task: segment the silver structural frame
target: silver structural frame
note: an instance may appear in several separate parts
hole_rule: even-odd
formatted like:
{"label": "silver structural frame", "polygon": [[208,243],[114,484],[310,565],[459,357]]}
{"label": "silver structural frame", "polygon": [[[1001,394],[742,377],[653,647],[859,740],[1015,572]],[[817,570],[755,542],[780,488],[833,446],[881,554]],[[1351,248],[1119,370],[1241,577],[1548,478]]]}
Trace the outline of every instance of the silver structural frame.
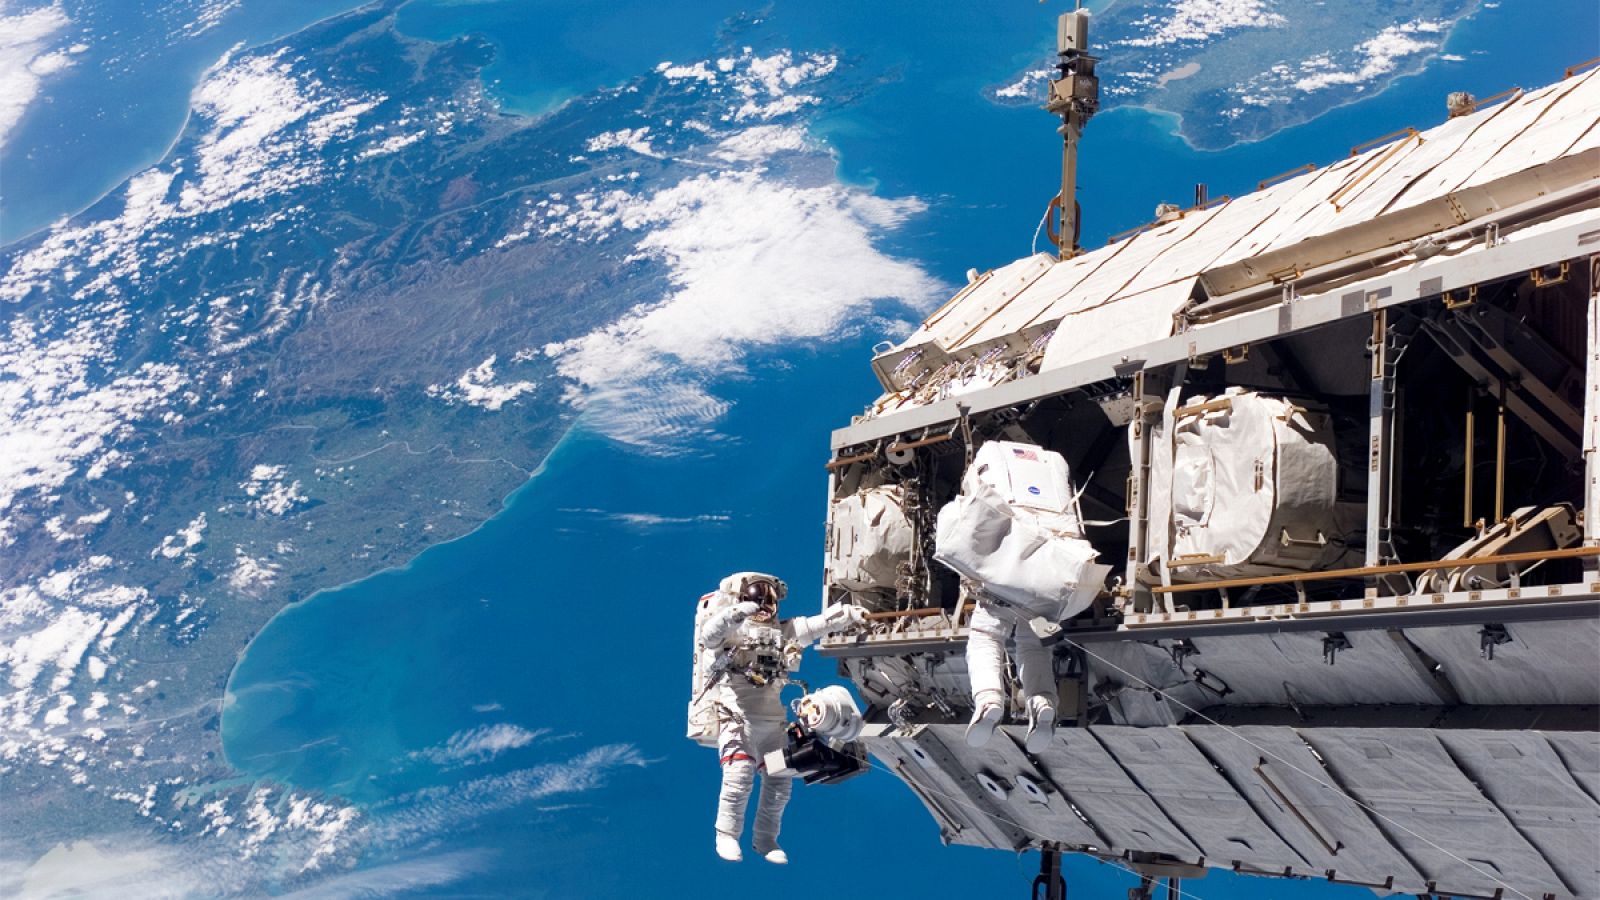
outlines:
{"label": "silver structural frame", "polygon": [[[1320,295],[1300,296],[1288,290],[1279,304],[1243,313],[1126,351],[1080,362],[924,406],[860,421],[831,433],[831,448],[837,450],[913,434],[960,419],[958,405],[975,414],[1064,393],[1092,383],[1123,377],[1322,326],[1365,313],[1369,314],[1443,293],[1524,273],[1554,260],[1569,259],[1600,251],[1600,208],[1579,213],[1579,219],[1526,238],[1485,245],[1453,257],[1436,258],[1418,266],[1385,274]],[[1590,355],[1591,382],[1597,361]],[[1586,421],[1586,432],[1593,430],[1593,421]],[[1597,445],[1586,439],[1586,448]]]}

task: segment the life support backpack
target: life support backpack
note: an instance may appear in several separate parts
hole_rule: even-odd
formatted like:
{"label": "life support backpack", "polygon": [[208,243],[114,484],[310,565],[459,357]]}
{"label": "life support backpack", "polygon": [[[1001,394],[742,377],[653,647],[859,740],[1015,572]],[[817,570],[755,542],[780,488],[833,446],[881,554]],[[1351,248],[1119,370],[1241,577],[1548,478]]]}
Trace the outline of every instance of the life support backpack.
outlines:
{"label": "life support backpack", "polygon": [[996,440],[983,443],[963,476],[960,494],[940,509],[937,517],[934,559],[975,584],[990,599],[1029,618],[1037,616],[1060,622],[1089,606],[1102,588],[1111,567],[1097,563],[1097,552],[1083,536],[1077,500],[1063,456],[1035,445]]}
{"label": "life support backpack", "polygon": [[774,576],[757,572],[739,572],[724,578],[716,591],[705,594],[697,602],[692,640],[692,675],[691,690],[687,713],[687,738],[705,746],[715,746],[718,732],[714,700],[716,692],[710,689],[709,683],[722,648],[703,647],[700,642],[700,634],[705,623],[711,616],[739,603],[741,589],[750,578],[768,579],[777,585],[780,601],[786,593],[786,584]]}

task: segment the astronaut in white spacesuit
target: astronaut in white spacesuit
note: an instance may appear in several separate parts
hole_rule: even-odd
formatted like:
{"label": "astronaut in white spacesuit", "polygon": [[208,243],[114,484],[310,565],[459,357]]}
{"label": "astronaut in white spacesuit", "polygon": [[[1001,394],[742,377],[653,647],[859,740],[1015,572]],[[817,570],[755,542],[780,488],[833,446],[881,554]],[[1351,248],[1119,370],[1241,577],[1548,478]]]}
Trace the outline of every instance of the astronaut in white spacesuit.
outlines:
{"label": "astronaut in white spacesuit", "polygon": [[961,576],[965,595],[978,603],[970,621],[966,659],[975,713],[965,737],[972,747],[986,747],[1006,712],[1006,642],[1011,643],[1028,724],[1025,747],[1036,754],[1050,746],[1054,732],[1058,691],[1052,650],[1043,644],[1034,625],[1052,626],[1085,610],[1102,591],[1111,567],[1097,563],[1098,552],[1084,536],[1082,519],[1066,460],[1060,454],[1037,445],[992,439],[979,446],[962,477],[960,493],[940,509],[936,523],[935,559]]}
{"label": "astronaut in white spacesuit", "polygon": [[[727,861],[741,860],[740,838],[755,777],[764,755],[785,745],[785,710],[780,694],[805,647],[824,635],[857,627],[866,620],[861,608],[844,603],[816,616],[777,619],[777,607],[785,592],[782,582],[771,576],[749,572],[738,586],[738,602],[710,614],[698,625],[696,636],[697,650],[714,659],[707,673],[706,697],[711,701],[723,775],[716,824],[716,853]],[[770,862],[783,865],[788,859],[777,843],[782,814],[791,792],[793,779],[763,774],[752,837],[752,848]]]}

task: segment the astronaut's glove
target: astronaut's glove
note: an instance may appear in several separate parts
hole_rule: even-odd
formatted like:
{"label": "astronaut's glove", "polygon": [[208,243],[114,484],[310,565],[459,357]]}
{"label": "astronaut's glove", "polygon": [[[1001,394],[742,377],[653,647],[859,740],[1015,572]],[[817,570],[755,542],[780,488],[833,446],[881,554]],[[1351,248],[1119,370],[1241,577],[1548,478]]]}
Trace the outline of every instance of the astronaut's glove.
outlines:
{"label": "astronaut's glove", "polygon": [[734,605],[733,620],[737,622],[741,622],[756,614],[761,609],[760,605],[754,602],[747,601]]}
{"label": "astronaut's glove", "polygon": [[867,615],[865,610],[858,606],[846,603],[837,605],[829,609],[825,615],[825,619],[830,631],[841,631],[857,629],[863,626],[867,620]]}

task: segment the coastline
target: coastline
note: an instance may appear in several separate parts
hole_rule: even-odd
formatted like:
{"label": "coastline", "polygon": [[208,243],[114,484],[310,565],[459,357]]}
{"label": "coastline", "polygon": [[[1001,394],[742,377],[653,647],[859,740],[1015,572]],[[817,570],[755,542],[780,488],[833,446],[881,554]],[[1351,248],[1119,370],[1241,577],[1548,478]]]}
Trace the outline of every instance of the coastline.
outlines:
{"label": "coastline", "polygon": [[414,0],[340,0],[346,4],[334,11],[319,15],[315,19],[264,37],[237,41],[220,55],[194,69],[189,79],[188,90],[184,92],[184,111],[169,140],[162,144],[159,152],[145,156],[116,169],[104,177],[103,184],[91,198],[74,208],[50,215],[47,220],[25,232],[0,240],[0,253],[43,234],[59,222],[75,219],[110,197],[136,175],[167,160],[187,135],[193,115],[193,96],[207,75],[227,60],[238,54],[288,40],[304,32],[340,17],[366,9],[393,5],[396,10]]}
{"label": "coastline", "polygon": [[560,436],[523,481],[502,499],[500,509],[461,535],[427,546],[401,564],[385,567],[341,583],[321,588],[302,598],[283,605],[264,621],[238,653],[229,669],[218,705],[219,713],[218,744],[223,764],[240,777],[258,779],[264,776],[253,775],[230,758],[227,750],[228,712],[234,705],[234,684],[236,676],[260,636],[289,611],[303,608],[314,601],[325,600],[327,595],[357,587],[372,579],[389,574],[403,574],[410,571],[428,554],[470,538],[506,514],[523,494],[544,474],[553,459],[581,437],[604,439],[600,434],[578,433],[585,428],[580,420],[572,425]]}

